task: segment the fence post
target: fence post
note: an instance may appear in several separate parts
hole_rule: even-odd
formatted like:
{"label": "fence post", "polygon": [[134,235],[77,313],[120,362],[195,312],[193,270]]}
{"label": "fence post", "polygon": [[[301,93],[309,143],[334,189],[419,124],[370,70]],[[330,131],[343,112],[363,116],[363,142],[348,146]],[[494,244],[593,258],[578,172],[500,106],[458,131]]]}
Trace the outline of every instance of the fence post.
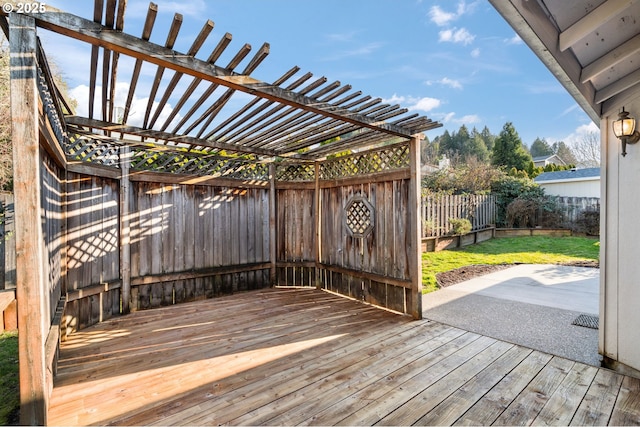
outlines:
{"label": "fence post", "polygon": [[42,248],[44,240],[41,222],[41,169],[39,141],[39,106],[36,30],[34,18],[13,12],[9,18],[10,62],[10,74],[12,131],[16,234],[16,275],[19,337],[20,383],[20,425],[46,425],[50,384],[46,368],[45,342],[49,328],[48,292],[45,279],[44,268],[45,261]]}

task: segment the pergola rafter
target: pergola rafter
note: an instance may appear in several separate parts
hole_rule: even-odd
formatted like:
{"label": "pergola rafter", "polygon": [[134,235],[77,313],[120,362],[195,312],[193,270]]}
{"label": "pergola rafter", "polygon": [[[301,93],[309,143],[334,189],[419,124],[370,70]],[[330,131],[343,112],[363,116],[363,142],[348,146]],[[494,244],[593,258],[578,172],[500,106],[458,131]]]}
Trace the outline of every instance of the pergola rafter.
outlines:
{"label": "pergola rafter", "polygon": [[[70,125],[99,129],[107,134],[115,130],[144,138],[152,138],[162,143],[190,145],[198,149],[218,149],[264,156],[299,157],[303,159],[319,159],[334,151],[341,151],[347,146],[355,149],[362,144],[368,146],[384,143],[391,139],[409,140],[414,134],[441,126],[425,117],[408,122],[401,117],[409,111],[397,105],[384,104],[382,100],[351,91],[351,86],[335,82],[329,83],[324,76],[305,84],[312,76],[309,72],[286,85],[300,70],[296,66],[270,85],[251,76],[269,54],[269,46],[266,42],[239,72],[235,71],[249,55],[252,46],[243,45],[225,67],[216,63],[233,38],[228,32],[223,36],[206,60],[195,57],[213,30],[214,22],[206,22],[186,53],[180,53],[173,50],[183,19],[180,14],[175,15],[163,46],[149,42],[158,12],[158,6],[151,3],[139,38],[123,32],[125,2],[96,0],[93,21],[47,7],[47,12],[31,14],[37,26],[92,45],[88,116],[86,120],[71,114],[67,116]],[[144,63],[156,67],[143,122],[136,125],[130,124],[131,108]],[[133,73],[127,80],[129,90],[121,113],[116,112],[114,101],[120,55],[135,58]],[[100,120],[94,121],[94,105],[100,47],[102,51],[102,94]],[[255,97],[237,111],[223,112],[237,91]],[[184,77],[191,77],[187,89],[176,97],[176,90]],[[195,100],[194,94],[203,81],[210,85]],[[167,105],[172,105],[172,110],[162,117]],[[326,143],[340,136],[339,141]],[[318,148],[319,142],[327,145]]]}

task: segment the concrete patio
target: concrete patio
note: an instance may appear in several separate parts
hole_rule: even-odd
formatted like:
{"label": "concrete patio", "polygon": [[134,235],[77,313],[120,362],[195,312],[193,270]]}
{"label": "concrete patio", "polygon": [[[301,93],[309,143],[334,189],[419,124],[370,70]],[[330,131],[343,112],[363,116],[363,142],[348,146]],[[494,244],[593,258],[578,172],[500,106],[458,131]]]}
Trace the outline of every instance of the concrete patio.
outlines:
{"label": "concrete patio", "polygon": [[475,278],[423,296],[423,312],[425,318],[477,333],[599,367],[601,358],[598,352],[598,330],[571,324],[581,314],[598,315],[599,293],[599,269],[553,265],[519,265]]}

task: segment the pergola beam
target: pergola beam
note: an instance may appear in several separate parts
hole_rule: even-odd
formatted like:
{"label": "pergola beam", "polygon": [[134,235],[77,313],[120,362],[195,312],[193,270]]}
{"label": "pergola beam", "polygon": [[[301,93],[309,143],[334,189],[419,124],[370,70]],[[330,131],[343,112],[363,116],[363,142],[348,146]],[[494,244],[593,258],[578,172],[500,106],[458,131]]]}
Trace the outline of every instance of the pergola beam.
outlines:
{"label": "pergola beam", "polygon": [[266,149],[247,147],[240,145],[230,144],[191,137],[178,135],[171,133],[153,130],[149,130],[129,125],[108,122],[76,116],[66,116],[65,120],[67,124],[112,132],[137,136],[145,138],[151,138],[165,141],[177,144],[186,144],[195,147],[199,146],[244,153],[273,157],[277,155],[276,151]]}
{"label": "pergola beam", "polygon": [[139,59],[214,83],[249,94],[332,118],[377,131],[406,138],[411,137],[410,131],[401,127],[386,123],[382,123],[370,118],[327,103],[319,102],[313,98],[295,93],[257,80],[245,75],[234,73],[196,58],[178,54],[173,50],[148,42],[122,32],[110,30],[101,25],[86,19],[61,11],[54,11],[49,7],[47,12],[26,15],[33,17],[39,27],[119,53]]}

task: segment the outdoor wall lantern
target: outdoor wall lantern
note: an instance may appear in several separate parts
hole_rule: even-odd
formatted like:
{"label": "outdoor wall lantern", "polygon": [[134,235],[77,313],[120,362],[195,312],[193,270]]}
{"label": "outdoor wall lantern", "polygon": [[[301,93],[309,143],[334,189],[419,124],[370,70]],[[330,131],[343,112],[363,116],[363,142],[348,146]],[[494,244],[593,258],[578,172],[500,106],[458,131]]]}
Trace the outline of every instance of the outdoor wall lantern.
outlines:
{"label": "outdoor wall lantern", "polygon": [[635,130],[636,122],[635,118],[629,116],[629,113],[625,111],[623,106],[622,111],[618,114],[618,119],[613,122],[613,130],[615,135],[621,140],[622,146],[622,156],[626,156],[626,144],[633,144],[640,140],[640,133]]}

